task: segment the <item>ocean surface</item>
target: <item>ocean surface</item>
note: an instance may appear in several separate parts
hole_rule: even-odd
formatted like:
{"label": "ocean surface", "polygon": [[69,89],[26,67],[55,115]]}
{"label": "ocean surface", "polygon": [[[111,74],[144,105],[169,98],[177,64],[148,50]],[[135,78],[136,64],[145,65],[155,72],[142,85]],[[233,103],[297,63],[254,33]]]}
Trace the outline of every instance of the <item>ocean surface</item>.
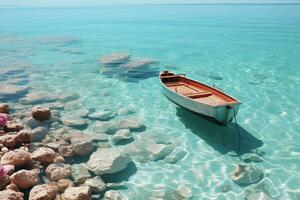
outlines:
{"label": "ocean surface", "polygon": [[[133,133],[134,137],[146,137],[154,133],[176,141],[178,147],[188,153],[178,163],[167,163],[162,160],[142,162],[134,159],[135,170],[123,179],[123,186],[119,190],[121,194],[131,199],[173,199],[172,195],[177,188],[184,185],[192,190],[193,195],[192,199],[242,199],[251,191],[262,191],[272,199],[300,199],[300,32],[300,5],[193,5],[139,5],[105,6],[90,8],[0,8],[0,85],[13,84],[19,86],[28,86],[31,94],[39,91],[61,93],[72,92],[80,95],[76,109],[94,110],[128,108],[135,111],[132,116],[141,120],[146,127],[144,131]],[[242,101],[237,120],[241,134],[239,151],[237,147],[239,138],[233,123],[226,127],[222,127],[174,105],[162,94],[157,76],[160,70],[170,70],[180,73],[186,73],[190,77],[218,87]],[[126,69],[104,67],[99,61],[101,57],[116,52],[130,53],[133,59],[149,59],[157,62],[141,69]],[[238,164],[252,165],[264,172],[264,178],[260,182],[246,186],[241,186],[233,182],[230,178]],[[8,98],[2,96],[2,101],[8,102],[17,110],[22,104],[15,95]],[[245,162],[244,158],[253,155],[259,162]],[[85,129],[89,130],[97,122],[92,121]],[[68,114],[68,110],[61,109],[62,115]],[[237,152],[241,156],[241,160],[236,156]]]}

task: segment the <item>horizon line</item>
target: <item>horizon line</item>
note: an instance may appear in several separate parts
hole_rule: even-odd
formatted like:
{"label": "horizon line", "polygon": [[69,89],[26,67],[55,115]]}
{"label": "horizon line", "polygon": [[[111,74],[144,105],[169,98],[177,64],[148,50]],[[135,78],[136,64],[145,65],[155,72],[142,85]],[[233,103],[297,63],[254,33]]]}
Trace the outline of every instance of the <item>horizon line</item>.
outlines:
{"label": "horizon line", "polygon": [[293,2],[270,3],[266,2],[258,3],[251,3],[247,2],[243,3],[229,3],[231,2],[225,3],[226,2],[222,3],[125,3],[105,4],[94,4],[82,6],[80,5],[60,6],[50,5],[46,6],[36,5],[38,6],[30,5],[0,5],[0,8],[87,8],[92,7],[111,6],[120,6],[139,5],[300,5],[300,1],[299,3]]}

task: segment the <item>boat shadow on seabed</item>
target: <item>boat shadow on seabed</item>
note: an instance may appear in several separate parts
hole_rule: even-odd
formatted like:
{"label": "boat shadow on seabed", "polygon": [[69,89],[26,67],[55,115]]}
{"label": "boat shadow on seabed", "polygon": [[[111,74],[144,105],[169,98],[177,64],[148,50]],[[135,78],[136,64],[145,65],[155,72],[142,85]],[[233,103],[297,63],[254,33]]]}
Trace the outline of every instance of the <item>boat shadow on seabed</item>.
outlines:
{"label": "boat shadow on seabed", "polygon": [[[263,142],[252,135],[245,129],[238,125],[239,131],[241,137],[239,141],[239,136],[236,130],[235,124],[233,122],[227,126],[221,126],[195,113],[191,112],[185,108],[177,107],[177,115],[180,121],[184,124],[186,128],[190,129],[191,131],[202,139],[214,149],[222,154],[226,154],[233,151],[240,156],[244,154],[249,153],[263,145]],[[238,149],[238,142],[241,142]]]}

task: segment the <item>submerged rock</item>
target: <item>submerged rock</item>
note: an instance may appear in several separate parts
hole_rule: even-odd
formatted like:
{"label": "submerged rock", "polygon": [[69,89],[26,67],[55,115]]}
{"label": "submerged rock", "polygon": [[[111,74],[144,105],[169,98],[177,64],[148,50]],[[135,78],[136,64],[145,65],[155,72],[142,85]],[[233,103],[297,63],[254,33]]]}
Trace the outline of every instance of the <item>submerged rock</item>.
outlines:
{"label": "submerged rock", "polygon": [[72,157],[74,155],[74,151],[71,145],[67,145],[63,144],[65,145],[60,145],[58,149],[58,152],[62,157],[67,158]]}
{"label": "submerged rock", "polygon": [[27,92],[29,88],[25,86],[21,86],[9,84],[3,84],[5,85],[0,85],[0,94],[8,96],[9,95],[17,95]]}
{"label": "submerged rock", "polygon": [[122,107],[117,110],[117,114],[121,116],[132,114],[134,114],[136,112],[134,108],[130,106],[128,107]]}
{"label": "submerged rock", "polygon": [[42,163],[51,163],[53,162],[55,157],[56,157],[55,151],[50,148],[45,147],[41,147],[39,148],[33,152],[31,158],[34,160],[38,161]]}
{"label": "submerged rock", "polygon": [[110,109],[105,109],[107,110],[98,111],[93,113],[88,116],[90,118],[96,120],[101,120],[106,121],[111,119],[115,117],[116,115],[116,113],[114,111]]}
{"label": "submerged rock", "polygon": [[35,106],[32,110],[32,117],[36,120],[40,121],[44,121],[50,119],[51,117],[51,113],[49,108],[48,107],[44,107],[38,106],[36,108]]}
{"label": "submerged rock", "polygon": [[179,186],[176,191],[177,195],[179,198],[179,199],[183,199],[187,200],[192,198],[193,194],[191,190],[191,189],[186,186]]}
{"label": "submerged rock", "polygon": [[82,138],[77,137],[73,137],[72,139],[71,137],[71,142],[74,154],[80,156],[85,156],[89,155],[93,152],[94,148],[93,143],[90,139],[81,137]]}
{"label": "submerged rock", "polygon": [[91,177],[91,175],[88,170],[86,164],[82,163],[80,164],[76,164],[72,165],[72,176],[75,183],[76,184],[80,184],[84,183],[87,179]]}
{"label": "submerged rock", "polygon": [[116,143],[121,141],[128,140],[132,139],[132,135],[129,129],[121,129],[119,130],[114,134],[112,138],[112,142]]}
{"label": "submerged rock", "polygon": [[102,180],[100,176],[95,176],[94,178],[90,178],[85,181],[84,185],[85,185],[91,188],[92,192],[95,193],[101,192],[105,190],[106,189],[106,185],[103,180]]}
{"label": "submerged rock", "polygon": [[67,178],[72,176],[71,165],[68,164],[56,163],[55,164],[51,164],[46,168],[45,172],[48,178],[53,181],[57,181],[61,179]]}
{"label": "submerged rock", "polygon": [[145,162],[151,160],[149,161],[154,161],[158,160],[163,159],[169,154],[173,151],[174,147],[175,148],[173,144],[167,144],[159,143],[159,141],[156,141],[155,138],[151,137],[139,137],[133,143],[126,145],[123,149],[124,153],[131,156],[140,161]]}
{"label": "submerged rock", "polygon": [[15,184],[18,188],[23,190],[24,189],[28,189],[34,186],[39,184],[40,182],[39,173],[41,172],[37,169],[33,169],[35,170],[20,170],[14,173],[11,177],[11,182]]}
{"label": "submerged rock", "polygon": [[132,130],[139,129],[144,127],[143,123],[137,118],[126,118],[128,119],[124,119],[117,122],[119,127],[119,129],[128,129]]}
{"label": "submerged rock", "polygon": [[91,193],[90,188],[86,186],[81,186],[83,187],[71,187],[67,188],[63,194],[61,195],[62,199],[63,200],[90,200],[91,198]]}
{"label": "submerged rock", "polygon": [[83,119],[79,117],[75,117],[69,116],[67,117],[63,117],[62,120],[64,124],[64,125],[72,127],[80,127],[88,125],[89,121],[87,119]]}
{"label": "submerged rock", "polygon": [[124,170],[127,166],[127,164],[132,161],[131,160],[130,158],[124,155],[117,150],[113,148],[109,148],[105,149],[100,149],[93,153],[90,157],[89,161],[87,162],[87,166],[89,170],[90,170],[97,175],[108,174],[110,174],[118,172]]}
{"label": "submerged rock", "polygon": [[96,122],[93,126],[92,130],[98,133],[114,134],[117,131],[121,129],[128,129],[132,131],[136,131],[141,129],[145,127],[139,118],[129,118],[128,119],[124,119],[111,121],[105,122]]}
{"label": "submerged rock", "polygon": [[74,183],[69,179],[61,179],[57,182],[55,182],[57,187],[58,187],[58,189],[59,193],[63,193],[68,187],[73,187],[74,185]]}
{"label": "submerged rock", "polygon": [[19,100],[19,101],[21,104],[30,105],[40,103],[45,103],[54,102],[58,100],[58,95],[54,95],[49,93],[50,92],[44,92],[40,91],[38,92],[33,92],[29,93],[24,97]]}
{"label": "submerged rock", "polygon": [[100,58],[100,63],[106,65],[115,65],[124,63],[128,62],[131,56],[130,54],[124,53],[113,53],[108,55],[107,55]]}
{"label": "submerged rock", "polygon": [[182,159],[187,153],[186,151],[180,148],[177,148],[175,149],[168,155],[164,158],[164,161],[168,163],[175,163]]}
{"label": "submerged rock", "polygon": [[43,139],[45,138],[48,133],[48,128],[44,127],[38,127],[34,129],[30,132],[30,135],[31,141],[35,142],[39,142]]}
{"label": "submerged rock", "polygon": [[149,67],[151,65],[156,64],[159,62],[148,59],[134,59],[136,60],[132,60],[124,64],[120,65],[121,68],[126,68],[124,69],[131,70],[141,68]]}
{"label": "submerged rock", "polygon": [[122,196],[121,195],[118,191],[114,190],[110,190],[106,192],[105,192],[104,196],[104,200],[122,200]]}
{"label": "submerged rock", "polygon": [[244,199],[247,200],[271,200],[271,199],[267,194],[262,191],[256,191],[250,190],[246,190]]}
{"label": "submerged rock", "polygon": [[237,184],[241,186],[246,186],[251,184],[256,183],[262,180],[264,176],[263,172],[259,169],[254,166],[251,165],[249,166],[238,165],[237,169],[231,177],[232,180]]}

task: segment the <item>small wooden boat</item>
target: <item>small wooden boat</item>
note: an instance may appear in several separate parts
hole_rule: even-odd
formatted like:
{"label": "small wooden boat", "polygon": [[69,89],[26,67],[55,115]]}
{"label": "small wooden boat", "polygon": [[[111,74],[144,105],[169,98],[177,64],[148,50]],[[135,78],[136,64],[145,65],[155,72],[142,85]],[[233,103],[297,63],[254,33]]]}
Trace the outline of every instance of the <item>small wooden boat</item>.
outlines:
{"label": "small wooden boat", "polygon": [[237,115],[240,103],[238,100],[213,87],[211,87],[205,84],[185,77],[185,75],[180,74],[176,74],[168,71],[164,71],[160,73],[160,79],[163,91],[166,97],[180,106],[185,108],[196,113],[206,116],[213,119],[219,123],[223,125],[227,125]]}

